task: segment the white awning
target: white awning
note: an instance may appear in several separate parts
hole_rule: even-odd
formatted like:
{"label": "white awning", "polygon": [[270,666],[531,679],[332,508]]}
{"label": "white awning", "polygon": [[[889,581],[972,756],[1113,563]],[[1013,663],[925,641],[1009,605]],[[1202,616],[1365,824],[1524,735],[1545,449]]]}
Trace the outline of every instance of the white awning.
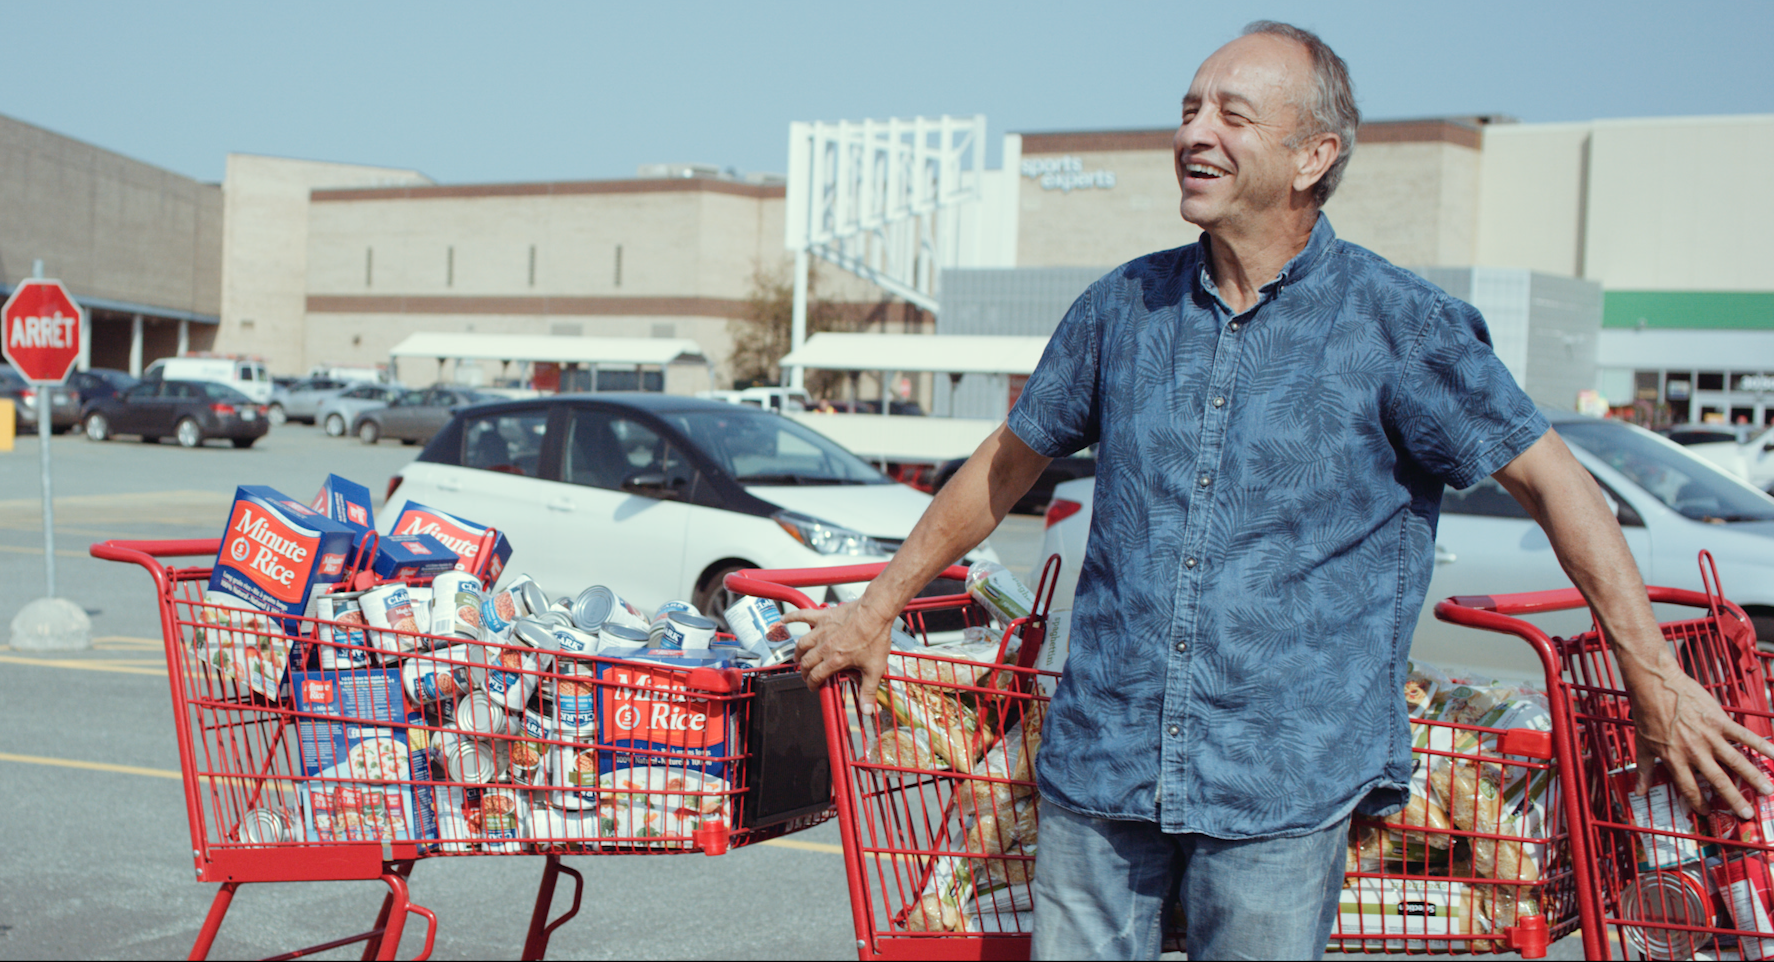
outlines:
{"label": "white awning", "polygon": [[509,334],[420,332],[411,335],[390,351],[392,357],[421,357],[438,359],[487,360],[519,362],[529,361],[621,365],[666,365],[676,362],[707,363],[700,346],[689,339],[597,337]]}
{"label": "white awning", "polygon": [[826,332],[812,335],[799,350],[793,351],[781,360],[781,366],[839,370],[956,373],[1032,374],[1050,339],[1040,336],[948,335],[853,333]]}

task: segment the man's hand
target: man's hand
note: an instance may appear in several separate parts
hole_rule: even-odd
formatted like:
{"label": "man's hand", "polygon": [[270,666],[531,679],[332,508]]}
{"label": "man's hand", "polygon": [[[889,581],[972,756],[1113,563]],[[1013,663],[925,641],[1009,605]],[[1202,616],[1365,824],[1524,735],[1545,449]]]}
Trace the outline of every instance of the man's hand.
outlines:
{"label": "man's hand", "polygon": [[859,708],[865,714],[875,713],[877,685],[886,668],[890,642],[891,620],[885,621],[869,616],[861,603],[848,603],[828,608],[792,611],[784,615],[784,621],[806,623],[814,629],[797,641],[797,663],[804,679],[810,688],[818,689],[839,672],[854,669],[861,674]]}
{"label": "man's hand", "polygon": [[1638,664],[1638,659],[1621,650],[1617,654],[1630,695],[1637,732],[1638,794],[1648,791],[1657,759],[1662,759],[1677,789],[1695,811],[1704,814],[1710,810],[1695,772],[1711,785],[1715,796],[1743,819],[1755,818],[1755,809],[1733,784],[1733,774],[1762,795],[1774,794],[1774,783],[1732,743],[1743,745],[1774,758],[1774,746],[1730,719],[1711,695],[1681,669],[1665,645],[1660,647],[1652,665]]}
{"label": "man's hand", "polygon": [[1656,759],[1661,759],[1679,792],[1696,812],[1708,812],[1701,779],[1742,818],[1753,818],[1755,813],[1732,781],[1737,775],[1761,794],[1774,794],[1774,786],[1737,747],[1738,743],[1773,758],[1774,746],[1731,720],[1710,693],[1682,671],[1657,623],[1636,564],[1597,483],[1552,430],[1493,475],[1545,530],[1561,565],[1588,602],[1621,667],[1637,731],[1638,793],[1647,791]]}

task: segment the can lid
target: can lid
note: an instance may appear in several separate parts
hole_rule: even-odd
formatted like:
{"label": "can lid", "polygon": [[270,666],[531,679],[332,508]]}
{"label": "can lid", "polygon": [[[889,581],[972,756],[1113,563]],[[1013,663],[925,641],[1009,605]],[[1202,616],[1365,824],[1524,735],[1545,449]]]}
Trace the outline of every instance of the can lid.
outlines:
{"label": "can lid", "polygon": [[580,593],[573,602],[571,609],[575,625],[583,630],[598,631],[608,619],[615,606],[615,596],[612,590],[603,586],[592,586]]}
{"label": "can lid", "polygon": [[555,637],[550,625],[538,619],[524,618],[514,623],[512,631],[516,640],[530,647],[551,652],[559,650],[559,641]]}
{"label": "can lid", "polygon": [[[1684,871],[1660,870],[1640,874],[1621,895],[1621,909],[1623,917],[1647,922],[1687,926],[1709,925],[1704,884]],[[1712,941],[1709,934],[1670,929],[1625,925],[1623,930],[1639,949],[1660,958],[1686,958]]]}
{"label": "can lid", "polygon": [[683,626],[695,629],[712,631],[717,629],[716,623],[711,619],[695,614],[680,612],[673,612],[668,615],[671,621]]}
{"label": "can lid", "polygon": [[613,639],[622,644],[643,644],[647,642],[649,636],[648,632],[624,624],[607,624],[602,627],[600,634],[604,637]]}
{"label": "can lid", "polygon": [[519,592],[526,608],[532,614],[539,613],[547,609],[549,604],[546,595],[534,581],[526,581],[521,583]]}
{"label": "can lid", "polygon": [[576,626],[571,613],[558,607],[554,607],[539,615],[537,617],[546,619],[561,627],[575,628]]}

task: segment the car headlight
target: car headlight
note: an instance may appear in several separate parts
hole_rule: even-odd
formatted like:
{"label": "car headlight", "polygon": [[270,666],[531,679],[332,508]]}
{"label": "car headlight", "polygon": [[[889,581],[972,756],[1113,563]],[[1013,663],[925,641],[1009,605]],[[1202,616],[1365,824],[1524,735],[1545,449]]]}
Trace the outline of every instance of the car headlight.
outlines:
{"label": "car headlight", "polygon": [[821,555],[887,555],[882,545],[869,536],[799,513],[785,510],[774,513],[771,517],[783,530],[800,543]]}

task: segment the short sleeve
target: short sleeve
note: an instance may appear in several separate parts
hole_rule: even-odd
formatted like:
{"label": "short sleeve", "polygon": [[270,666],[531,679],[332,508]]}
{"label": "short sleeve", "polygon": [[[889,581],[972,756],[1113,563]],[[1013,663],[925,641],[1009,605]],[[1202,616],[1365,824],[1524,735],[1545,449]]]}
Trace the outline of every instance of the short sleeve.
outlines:
{"label": "short sleeve", "polygon": [[1392,426],[1402,447],[1418,464],[1456,490],[1466,488],[1499,470],[1545,434],[1551,427],[1494,352],[1481,313],[1464,303],[1445,296],[1409,358],[1392,404]]}
{"label": "short sleeve", "polygon": [[1100,342],[1098,315],[1093,302],[1094,286],[1076,300],[1049,341],[1037,368],[1030,376],[1008,419],[1008,428],[1033,450],[1046,457],[1064,457],[1095,443],[1099,436],[1098,361]]}

